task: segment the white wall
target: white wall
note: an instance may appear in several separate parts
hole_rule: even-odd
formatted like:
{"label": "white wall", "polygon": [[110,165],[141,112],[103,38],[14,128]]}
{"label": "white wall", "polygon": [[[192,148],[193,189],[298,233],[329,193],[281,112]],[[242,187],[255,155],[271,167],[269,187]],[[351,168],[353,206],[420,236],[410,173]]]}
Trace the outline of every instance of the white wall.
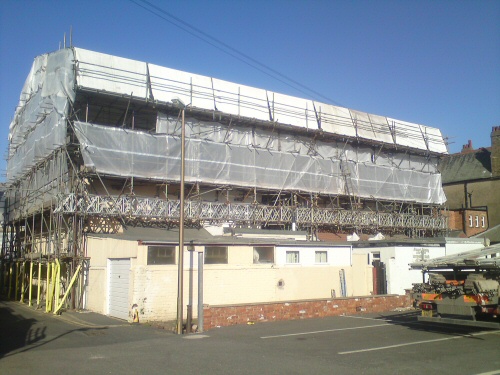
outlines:
{"label": "white wall", "polygon": [[[276,265],[287,265],[286,258],[286,251],[299,251],[300,266],[326,265],[335,266],[352,266],[352,246],[318,247],[280,246],[276,248],[276,257],[275,261]],[[316,264],[315,255],[316,251],[327,251],[327,263]]]}
{"label": "white wall", "polygon": [[386,266],[387,294],[404,294],[406,289],[411,289],[413,283],[418,283],[422,282],[422,272],[419,270],[411,270],[408,264],[423,259],[430,259],[443,256],[484,247],[481,240],[475,239],[446,239],[445,246],[413,245],[409,246],[373,247],[361,248],[356,248],[353,250],[354,254],[364,254],[368,263],[368,254],[370,254],[370,263],[372,259],[371,253],[380,253],[380,259]]}
{"label": "white wall", "polygon": [[485,247],[483,239],[468,238],[464,239],[452,238],[446,238],[446,242],[445,246],[446,250],[446,255],[450,255],[471,250],[481,249]]}

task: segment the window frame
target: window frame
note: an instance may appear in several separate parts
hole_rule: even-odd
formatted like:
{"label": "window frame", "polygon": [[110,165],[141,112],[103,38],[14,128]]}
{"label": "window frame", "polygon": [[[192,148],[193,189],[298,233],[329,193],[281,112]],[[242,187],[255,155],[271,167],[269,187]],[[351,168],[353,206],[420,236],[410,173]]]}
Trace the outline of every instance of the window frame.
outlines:
{"label": "window frame", "polygon": [[[176,265],[176,246],[156,245],[148,245],[147,248],[147,254],[146,265]],[[168,252],[172,252],[170,256],[164,255],[159,254],[160,251]],[[162,259],[168,259],[169,261],[160,262],[158,261]],[[152,256],[152,251],[156,251],[156,255]]]}
{"label": "window frame", "polygon": [[[328,251],[324,250],[315,250],[315,264],[328,264]],[[324,261],[323,261],[321,256],[319,262],[318,260],[318,255],[323,255],[324,253]]]}
{"label": "window frame", "polygon": [[[275,262],[275,248],[272,246],[254,246],[253,249],[253,264],[274,264]],[[258,258],[256,261],[256,251],[258,254]]]}
{"label": "window frame", "polygon": [[[228,246],[205,246],[204,251],[204,264],[228,264]],[[212,254],[208,254],[211,252],[216,250],[225,253],[223,254],[218,254],[216,255]],[[206,261],[209,260],[208,262]]]}
{"label": "window frame", "polygon": [[[300,264],[300,251],[296,250],[286,250],[285,255],[285,260],[286,264]],[[290,262],[289,259],[289,255],[296,255],[296,261]]]}

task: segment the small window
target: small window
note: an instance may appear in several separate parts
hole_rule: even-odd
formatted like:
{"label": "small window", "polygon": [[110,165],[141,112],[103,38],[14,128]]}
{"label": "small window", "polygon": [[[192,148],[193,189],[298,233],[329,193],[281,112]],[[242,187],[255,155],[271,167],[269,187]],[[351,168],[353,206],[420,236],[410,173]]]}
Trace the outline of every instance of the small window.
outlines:
{"label": "small window", "polygon": [[253,250],[253,263],[255,264],[270,263],[274,263],[274,248],[272,247],[254,247]]}
{"label": "small window", "polygon": [[315,263],[326,263],[328,262],[327,257],[327,251],[316,251],[315,254]]}
{"label": "small window", "polygon": [[475,217],[475,224],[476,228],[479,227],[479,217],[477,214]]}
{"label": "small window", "polygon": [[469,215],[469,227],[471,227],[472,229],[473,225],[473,219],[472,215]]}
{"label": "small window", "polygon": [[228,262],[228,256],[227,247],[223,246],[212,246],[208,247],[205,247],[204,259],[204,263],[207,264],[227,264]]}
{"label": "small window", "polygon": [[148,250],[147,263],[149,265],[160,265],[175,264],[175,246],[148,246]]}
{"label": "small window", "polygon": [[485,216],[482,216],[481,219],[481,227],[484,228],[485,226]]}
{"label": "small window", "polygon": [[286,263],[292,264],[296,264],[299,263],[299,251],[286,251]]}

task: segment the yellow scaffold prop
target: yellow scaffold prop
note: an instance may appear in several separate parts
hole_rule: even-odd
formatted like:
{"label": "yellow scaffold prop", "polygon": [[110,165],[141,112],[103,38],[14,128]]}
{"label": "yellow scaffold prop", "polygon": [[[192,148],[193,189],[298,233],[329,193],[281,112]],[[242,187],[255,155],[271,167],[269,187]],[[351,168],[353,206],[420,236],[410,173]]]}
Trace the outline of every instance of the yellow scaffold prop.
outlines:
{"label": "yellow scaffold prop", "polygon": [[77,278],[81,269],[81,264],[79,264],[77,268],[74,273],[74,274],[62,299],[54,311],[54,314],[58,314],[68,296],[71,290],[71,289]]}
{"label": "yellow scaffold prop", "polygon": [[[21,260],[12,262],[3,266],[5,273],[3,277],[6,293],[8,298],[24,303],[27,301],[28,306],[32,307],[34,296],[34,282],[36,282],[36,308],[40,308],[43,301],[43,297],[45,297],[45,313],[59,314],[79,276],[82,269],[82,262],[78,265],[62,297],[61,296],[63,286],[61,282],[61,262],[57,259],[48,262]],[[41,286],[45,280],[45,291]],[[43,267],[47,267],[45,273]]]}

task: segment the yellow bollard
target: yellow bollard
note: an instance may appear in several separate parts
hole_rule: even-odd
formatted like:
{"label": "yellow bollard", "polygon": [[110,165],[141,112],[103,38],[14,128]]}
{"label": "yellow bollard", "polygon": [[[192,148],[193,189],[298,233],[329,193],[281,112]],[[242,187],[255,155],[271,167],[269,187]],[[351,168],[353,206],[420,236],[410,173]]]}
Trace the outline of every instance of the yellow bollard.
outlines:
{"label": "yellow bollard", "polygon": [[41,277],[42,265],[40,261],[38,264],[38,277],[37,294],[37,308],[39,308],[40,302],[41,281]]}
{"label": "yellow bollard", "polygon": [[20,298],[20,302],[23,303],[24,303],[24,299],[25,283],[25,279],[26,271],[25,273],[26,266],[26,262],[24,261],[21,265],[21,283]]}
{"label": "yellow bollard", "polygon": [[46,266],[47,266],[46,285],[46,312],[49,312],[50,310],[50,276],[51,266],[50,262],[47,262]]}
{"label": "yellow bollard", "polygon": [[10,264],[9,279],[8,296],[9,301],[11,299],[12,283],[13,270],[13,266],[12,261]]}
{"label": "yellow bollard", "polygon": [[31,260],[30,265],[30,280],[29,284],[28,301],[28,306],[32,307],[32,299],[31,301],[32,293],[33,275],[33,263]]}
{"label": "yellow bollard", "polygon": [[15,289],[14,300],[16,300],[18,295],[19,288],[19,284],[20,268],[20,263],[18,262],[16,262],[16,282]]}
{"label": "yellow bollard", "polygon": [[54,306],[55,307],[57,307],[59,304],[60,290],[60,270],[61,266],[58,259],[55,260],[56,266],[56,272],[55,287]]}
{"label": "yellow bollard", "polygon": [[22,262],[21,265],[21,291],[20,289],[21,298],[19,301],[19,302],[24,303],[24,290],[26,275],[26,262]]}
{"label": "yellow bollard", "polygon": [[3,284],[4,286],[8,285],[8,268],[7,263],[4,263],[3,268],[4,266],[4,277]]}
{"label": "yellow bollard", "polygon": [[49,312],[53,310],[54,302],[55,291],[56,273],[56,269],[57,267],[55,262],[53,262],[52,265],[51,275],[52,275],[51,283],[50,298],[50,308]]}

